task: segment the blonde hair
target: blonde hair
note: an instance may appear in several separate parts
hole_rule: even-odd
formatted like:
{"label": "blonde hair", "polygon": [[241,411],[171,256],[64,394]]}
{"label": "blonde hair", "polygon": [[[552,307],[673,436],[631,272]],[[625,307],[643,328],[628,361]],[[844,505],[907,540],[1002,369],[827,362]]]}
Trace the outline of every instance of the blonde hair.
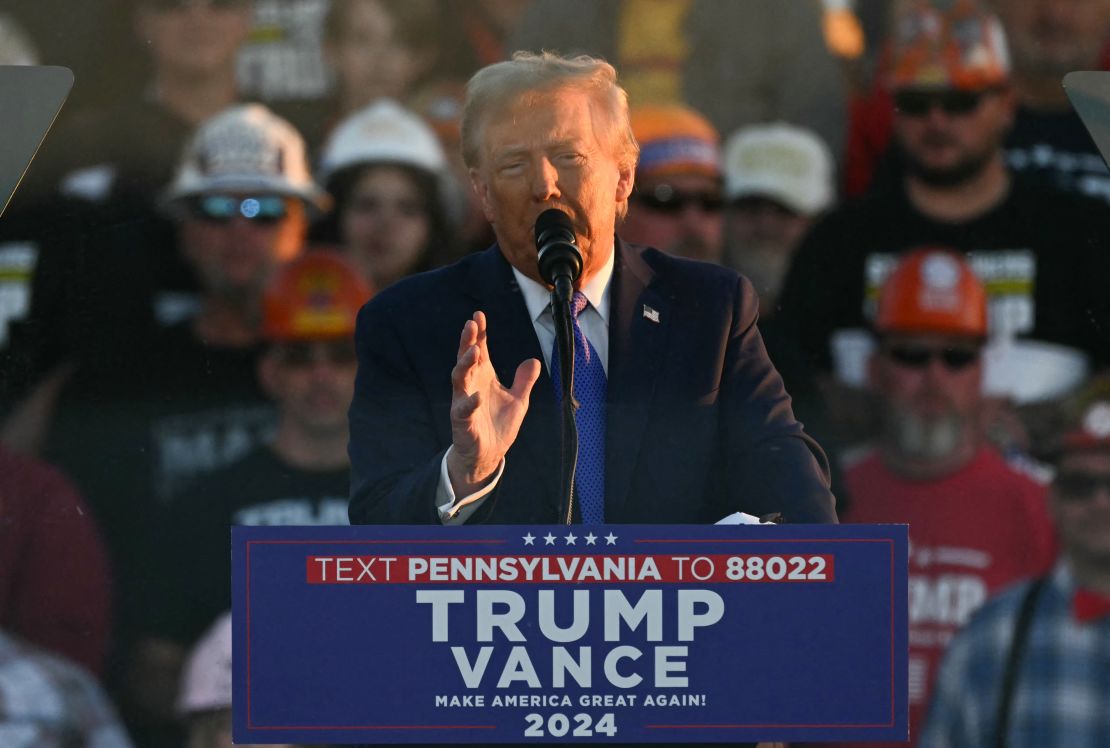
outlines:
{"label": "blonde hair", "polygon": [[610,116],[605,117],[608,139],[622,168],[635,169],[639,148],[630,126],[627,93],[618,83],[616,69],[604,60],[584,55],[568,58],[546,51],[539,54],[517,50],[509,60],[493,64],[479,70],[468,82],[461,124],[462,155],[467,168],[477,168],[480,160],[482,129],[490,114],[515,100],[530,94],[568,88],[580,90],[590,94],[599,111]]}

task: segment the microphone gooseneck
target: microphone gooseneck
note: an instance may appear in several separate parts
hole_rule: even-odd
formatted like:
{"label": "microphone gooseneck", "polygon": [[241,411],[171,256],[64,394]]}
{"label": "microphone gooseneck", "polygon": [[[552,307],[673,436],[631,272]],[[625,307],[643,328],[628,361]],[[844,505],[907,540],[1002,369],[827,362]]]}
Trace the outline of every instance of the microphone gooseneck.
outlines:
{"label": "microphone gooseneck", "polygon": [[570,309],[574,281],[581,275],[583,264],[570,219],[564,211],[552,207],[539,215],[535,225],[538,269],[542,279],[553,287],[551,294],[551,304],[559,353],[562,411],[561,434],[561,479],[560,494],[563,505],[563,519],[566,524],[573,523],[575,475],[578,453],[578,437],[575,413],[577,406],[574,396],[574,355],[573,326]]}

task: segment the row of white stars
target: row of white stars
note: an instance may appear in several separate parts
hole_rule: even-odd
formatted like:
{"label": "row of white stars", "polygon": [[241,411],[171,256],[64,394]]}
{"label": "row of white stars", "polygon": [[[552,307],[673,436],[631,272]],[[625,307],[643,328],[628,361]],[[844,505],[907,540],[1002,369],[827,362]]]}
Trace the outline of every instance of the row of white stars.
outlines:
{"label": "row of white stars", "polygon": [[[596,545],[598,539],[604,539],[607,545],[615,545],[617,538],[611,531],[607,536],[600,538],[591,532],[583,536],[586,545]],[[563,539],[566,545],[575,545],[579,537],[572,533],[568,533]],[[558,538],[554,535],[550,533],[542,537],[545,545],[555,545]],[[535,545],[536,536],[529,533],[522,537],[525,545]]]}

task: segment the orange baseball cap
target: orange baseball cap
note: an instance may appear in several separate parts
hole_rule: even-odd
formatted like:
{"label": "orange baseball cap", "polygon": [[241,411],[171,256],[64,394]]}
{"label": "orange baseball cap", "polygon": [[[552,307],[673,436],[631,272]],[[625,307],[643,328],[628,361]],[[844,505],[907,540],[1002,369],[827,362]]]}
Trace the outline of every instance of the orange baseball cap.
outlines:
{"label": "orange baseball cap", "polygon": [[633,133],[640,147],[640,153],[636,171],[637,176],[664,176],[676,174],[697,173],[719,178],[723,172],[718,131],[699,113],[686,107],[675,105],[646,105],[630,109],[630,121]]}
{"label": "orange baseball cap", "polygon": [[997,17],[987,12],[974,0],[957,0],[945,10],[940,10],[927,0],[913,0],[897,20],[891,43],[889,86],[893,90],[910,88],[980,90],[1001,85],[1009,79],[1011,64],[1004,31]]}
{"label": "orange baseball cap", "polygon": [[370,287],[354,267],[341,255],[331,250],[313,250],[285,265],[266,289],[263,301],[263,334],[270,341],[300,341],[353,336],[358,312],[372,294]]}
{"label": "orange baseball cap", "polygon": [[878,333],[931,333],[985,338],[987,334],[987,310],[985,289],[968,264],[955,251],[935,248],[922,248],[910,252],[904,256],[881,288],[874,326]]}

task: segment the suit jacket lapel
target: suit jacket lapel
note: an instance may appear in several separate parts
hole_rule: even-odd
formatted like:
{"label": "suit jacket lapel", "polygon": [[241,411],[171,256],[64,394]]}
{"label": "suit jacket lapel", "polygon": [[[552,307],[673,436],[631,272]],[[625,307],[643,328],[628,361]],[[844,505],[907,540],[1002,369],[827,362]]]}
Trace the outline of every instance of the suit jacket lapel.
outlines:
{"label": "suit jacket lapel", "polygon": [[670,300],[654,285],[654,271],[642,260],[640,248],[631,248],[618,239],[611,296],[606,441],[606,513],[610,520],[620,516],[629,496],[632,480],[638,461],[645,428],[652,403],[672,317]]}
{"label": "suit jacket lapel", "polygon": [[[486,313],[490,357],[502,385],[511,387],[518,364],[529,358],[537,358],[542,364],[544,358],[522,294],[511,269],[498,247],[494,246],[485,251],[475,264],[467,289],[475,301],[475,308]],[[507,461],[513,462],[513,474],[527,478],[533,492],[554,509],[558,508],[560,434],[552,381],[544,366],[531,394],[529,409]],[[516,464],[522,457],[534,463],[532,469]]]}

